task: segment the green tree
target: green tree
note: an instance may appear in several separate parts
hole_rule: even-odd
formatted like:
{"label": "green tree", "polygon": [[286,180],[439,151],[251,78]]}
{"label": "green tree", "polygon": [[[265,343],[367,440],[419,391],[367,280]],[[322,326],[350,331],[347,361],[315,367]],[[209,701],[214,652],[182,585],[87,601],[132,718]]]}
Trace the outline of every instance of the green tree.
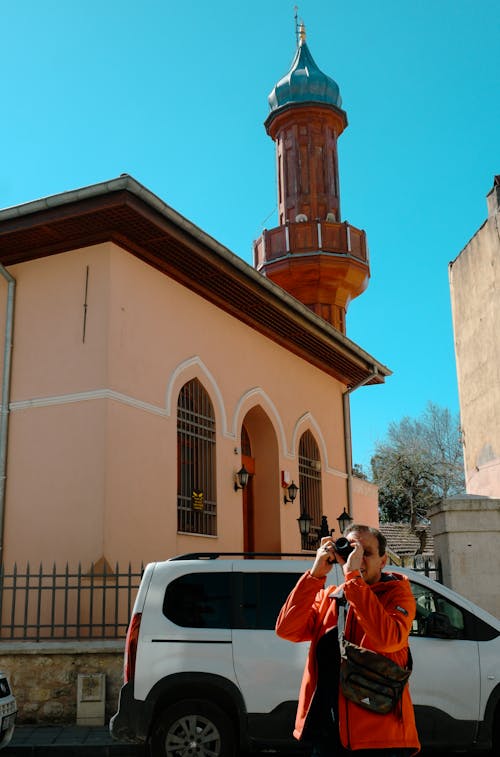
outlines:
{"label": "green tree", "polygon": [[377,444],[371,462],[373,481],[379,486],[379,500],[380,518],[382,522],[409,522],[413,528],[428,512],[429,508],[449,496],[465,491],[460,423],[458,417],[453,416],[449,410],[429,401],[423,414],[417,419],[406,417],[389,425],[385,439]]}
{"label": "green tree", "polygon": [[370,479],[364,470],[362,465],[361,464],[355,463],[352,467],[352,472],[354,476],[360,479],[368,481]]}

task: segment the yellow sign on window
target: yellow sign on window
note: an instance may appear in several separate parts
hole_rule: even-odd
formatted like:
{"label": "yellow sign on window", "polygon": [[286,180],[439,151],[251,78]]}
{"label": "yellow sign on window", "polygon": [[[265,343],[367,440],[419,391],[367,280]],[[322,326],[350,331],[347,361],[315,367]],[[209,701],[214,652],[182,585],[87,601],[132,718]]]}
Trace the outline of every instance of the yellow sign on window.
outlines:
{"label": "yellow sign on window", "polygon": [[202,491],[192,491],[192,505],[193,509],[198,510],[204,510],[204,495]]}

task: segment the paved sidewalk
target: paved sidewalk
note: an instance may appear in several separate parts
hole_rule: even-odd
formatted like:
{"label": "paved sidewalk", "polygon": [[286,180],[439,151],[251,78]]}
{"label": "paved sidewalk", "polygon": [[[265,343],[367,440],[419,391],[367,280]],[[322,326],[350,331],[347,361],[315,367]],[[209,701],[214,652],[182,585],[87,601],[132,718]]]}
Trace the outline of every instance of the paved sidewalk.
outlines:
{"label": "paved sidewalk", "polygon": [[107,726],[99,727],[67,726],[26,726],[18,725],[15,730],[11,743],[2,752],[2,757],[27,757],[31,755],[35,757],[100,757],[147,757],[147,751],[144,746],[116,742],[111,737]]}

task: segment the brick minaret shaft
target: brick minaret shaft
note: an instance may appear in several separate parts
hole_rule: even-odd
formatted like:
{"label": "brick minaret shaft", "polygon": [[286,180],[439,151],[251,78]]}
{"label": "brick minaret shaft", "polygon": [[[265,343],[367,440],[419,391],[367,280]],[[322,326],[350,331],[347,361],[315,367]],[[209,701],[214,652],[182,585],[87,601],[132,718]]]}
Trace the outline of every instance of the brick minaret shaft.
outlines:
{"label": "brick minaret shaft", "polygon": [[278,186],[278,227],[265,231],[253,246],[255,267],[345,334],[345,317],[349,302],[366,288],[370,276],[365,233],[341,220],[337,149],[337,139],[347,125],[347,114],[340,108],[341,100],[337,84],[318,69],[305,42],[305,29],[301,26],[299,45],[290,71],[275,87],[269,98],[271,111],[265,123],[266,131],[276,143]]}

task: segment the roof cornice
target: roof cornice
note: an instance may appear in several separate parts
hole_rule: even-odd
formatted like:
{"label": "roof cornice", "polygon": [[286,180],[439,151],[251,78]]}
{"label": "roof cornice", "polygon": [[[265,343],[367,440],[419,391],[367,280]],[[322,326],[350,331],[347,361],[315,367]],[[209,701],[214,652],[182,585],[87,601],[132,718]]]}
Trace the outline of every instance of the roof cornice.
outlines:
{"label": "roof cornice", "polygon": [[347,386],[354,386],[371,374],[377,374],[369,383],[382,383],[390,370],[286,292],[172,208],[129,175],[123,175],[115,179],[5,209],[0,211],[0,261],[6,267],[33,259],[107,241],[113,241],[247,324],[336,378]]}

